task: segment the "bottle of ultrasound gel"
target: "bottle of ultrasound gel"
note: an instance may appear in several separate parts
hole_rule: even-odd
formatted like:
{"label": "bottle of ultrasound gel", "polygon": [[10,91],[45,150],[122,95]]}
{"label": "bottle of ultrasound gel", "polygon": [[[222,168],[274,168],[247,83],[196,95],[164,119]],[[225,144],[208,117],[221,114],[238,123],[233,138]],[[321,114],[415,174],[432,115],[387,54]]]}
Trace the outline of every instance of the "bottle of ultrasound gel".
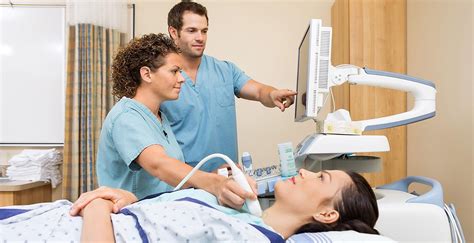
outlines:
{"label": "bottle of ultrasound gel", "polygon": [[288,143],[284,143],[278,144],[278,149],[280,162],[281,176],[284,177],[291,177],[297,174],[296,172],[296,168],[293,150],[293,147],[291,142],[286,142]]}
{"label": "bottle of ultrasound gel", "polygon": [[247,152],[243,152],[242,157],[241,159],[243,168],[242,168],[244,173],[250,176],[251,176],[252,168],[252,159],[249,153]]}

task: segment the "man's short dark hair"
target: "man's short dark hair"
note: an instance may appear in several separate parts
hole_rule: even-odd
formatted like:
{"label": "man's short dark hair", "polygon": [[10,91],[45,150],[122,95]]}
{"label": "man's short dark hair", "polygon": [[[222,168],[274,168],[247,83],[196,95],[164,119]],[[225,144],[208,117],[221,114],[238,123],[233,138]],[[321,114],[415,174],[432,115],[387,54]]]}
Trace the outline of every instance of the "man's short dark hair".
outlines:
{"label": "man's short dark hair", "polygon": [[192,2],[188,0],[189,1],[182,1],[174,6],[173,7],[169,12],[168,15],[168,26],[170,26],[174,28],[179,32],[181,29],[183,25],[183,16],[186,11],[188,11],[201,16],[205,16],[208,23],[209,21],[207,13],[207,9],[202,5],[198,3],[194,2]]}

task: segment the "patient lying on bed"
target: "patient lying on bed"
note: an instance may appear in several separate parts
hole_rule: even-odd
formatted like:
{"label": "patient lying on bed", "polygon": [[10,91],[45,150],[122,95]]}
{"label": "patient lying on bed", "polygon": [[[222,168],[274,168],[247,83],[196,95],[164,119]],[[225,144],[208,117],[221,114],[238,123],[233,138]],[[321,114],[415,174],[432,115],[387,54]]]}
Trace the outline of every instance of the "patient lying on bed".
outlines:
{"label": "patient lying on bed", "polygon": [[[57,241],[84,240],[136,241],[151,242],[159,241],[168,242],[177,242],[242,241],[275,242],[282,241],[295,233],[352,230],[364,233],[379,234],[374,228],[378,215],[378,210],[375,195],[366,180],[356,173],[334,170],[315,173],[300,169],[299,175],[285,181],[278,182],[275,188],[275,203],[263,213],[261,218],[219,205],[215,197],[203,190],[188,189],[165,194],[136,202],[136,197],[132,194],[122,190],[107,188],[102,188],[86,193],[88,197],[101,197],[93,200],[80,212],[83,217],[70,216],[71,202],[63,200],[50,203],[0,208],[0,241],[9,240],[53,240]],[[114,214],[114,202],[108,200],[110,193],[123,193],[122,199],[132,204],[121,209],[118,213]]]}

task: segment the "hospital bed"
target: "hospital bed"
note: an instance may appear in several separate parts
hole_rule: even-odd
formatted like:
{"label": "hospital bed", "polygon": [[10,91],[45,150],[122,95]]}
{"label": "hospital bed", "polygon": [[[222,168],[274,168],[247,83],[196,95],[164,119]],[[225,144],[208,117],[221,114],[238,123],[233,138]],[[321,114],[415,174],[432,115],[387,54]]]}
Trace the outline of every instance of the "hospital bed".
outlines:
{"label": "hospital bed", "polygon": [[[375,228],[379,231],[381,235],[364,234],[353,231],[310,233],[298,234],[292,236],[286,241],[290,243],[297,242],[333,243],[338,242],[463,242],[461,231],[458,220],[450,220],[452,216],[447,211],[443,210],[442,191],[437,182],[431,179],[416,177],[409,177],[396,183],[380,187],[375,190],[378,201],[380,215]],[[70,203],[63,201],[58,201],[54,203],[23,206],[10,210],[0,210],[0,219],[7,218],[12,215],[26,212],[30,209],[36,208],[55,207],[70,207]],[[408,185],[415,181],[417,182],[421,181],[433,186],[430,191],[420,196],[417,196],[407,192]],[[140,236],[136,232],[132,232],[133,228],[132,226],[128,230],[124,229],[117,231],[121,235],[120,239],[132,239],[134,236],[139,242]],[[69,227],[67,217],[60,221],[60,213],[53,217],[57,217],[56,221],[61,222],[62,227]],[[67,236],[76,238],[80,237],[80,229]],[[118,215],[113,218],[122,221],[127,219],[125,215]],[[38,234],[42,234],[41,227],[35,229]],[[1,239],[4,232],[0,232],[0,239]],[[71,218],[75,222],[79,218]],[[50,216],[49,221],[54,222]],[[164,209],[164,215],[168,215]],[[81,222],[76,222],[76,226]],[[45,220],[44,223],[49,224]]]}
{"label": "hospital bed", "polygon": [[[401,180],[375,189],[380,213],[379,219],[375,227],[379,229],[380,233],[398,241],[403,242],[465,242],[463,232],[455,210],[454,205],[446,205],[443,200],[443,193],[441,185],[438,181],[429,178],[416,176],[411,176]],[[431,187],[430,191],[418,196],[416,192],[408,193],[409,184],[417,182]]]}

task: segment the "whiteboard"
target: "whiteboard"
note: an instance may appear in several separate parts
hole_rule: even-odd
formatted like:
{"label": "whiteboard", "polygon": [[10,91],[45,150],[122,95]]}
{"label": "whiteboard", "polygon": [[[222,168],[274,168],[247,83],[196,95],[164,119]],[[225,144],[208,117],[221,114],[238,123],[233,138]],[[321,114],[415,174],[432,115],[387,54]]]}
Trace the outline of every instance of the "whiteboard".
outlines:
{"label": "whiteboard", "polygon": [[65,19],[65,6],[17,6],[13,7],[5,6],[0,6],[0,145],[11,144],[17,145],[28,144],[64,144],[65,102],[65,55],[66,47],[65,34],[66,30]]}

